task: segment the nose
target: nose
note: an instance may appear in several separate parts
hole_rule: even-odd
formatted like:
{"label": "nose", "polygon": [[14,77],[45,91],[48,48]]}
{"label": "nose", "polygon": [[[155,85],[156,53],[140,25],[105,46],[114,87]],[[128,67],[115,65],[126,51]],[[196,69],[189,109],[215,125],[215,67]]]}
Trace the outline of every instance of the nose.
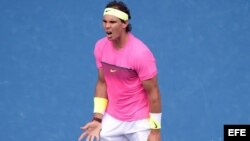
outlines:
{"label": "nose", "polygon": [[106,29],[110,28],[110,24],[107,22],[105,23],[104,24],[104,28]]}

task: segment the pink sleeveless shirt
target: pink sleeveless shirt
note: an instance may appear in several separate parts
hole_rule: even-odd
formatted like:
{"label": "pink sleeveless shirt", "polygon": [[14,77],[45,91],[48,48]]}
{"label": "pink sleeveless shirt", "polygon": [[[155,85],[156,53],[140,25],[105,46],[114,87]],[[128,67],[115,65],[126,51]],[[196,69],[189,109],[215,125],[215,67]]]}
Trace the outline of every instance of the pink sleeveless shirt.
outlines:
{"label": "pink sleeveless shirt", "polygon": [[96,60],[96,64],[99,69],[103,69],[105,81],[106,81],[108,97],[109,102],[107,107],[106,112],[115,118],[124,121],[130,121],[137,120],[149,117],[149,106],[148,95],[144,89],[142,83],[143,80],[147,80],[157,75],[157,71],[155,59],[153,55],[146,45],[141,41],[130,33],[129,34],[128,41],[124,47],[120,49],[114,48],[111,42],[105,37],[97,41],[94,52]]}

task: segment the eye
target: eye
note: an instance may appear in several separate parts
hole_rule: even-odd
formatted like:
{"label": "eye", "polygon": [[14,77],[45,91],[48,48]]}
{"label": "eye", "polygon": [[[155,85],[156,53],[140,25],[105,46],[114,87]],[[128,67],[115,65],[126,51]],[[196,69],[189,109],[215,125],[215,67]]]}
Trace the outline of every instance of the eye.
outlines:
{"label": "eye", "polygon": [[113,24],[116,23],[118,22],[113,20],[109,22]]}
{"label": "eye", "polygon": [[107,21],[103,19],[103,23],[107,23]]}

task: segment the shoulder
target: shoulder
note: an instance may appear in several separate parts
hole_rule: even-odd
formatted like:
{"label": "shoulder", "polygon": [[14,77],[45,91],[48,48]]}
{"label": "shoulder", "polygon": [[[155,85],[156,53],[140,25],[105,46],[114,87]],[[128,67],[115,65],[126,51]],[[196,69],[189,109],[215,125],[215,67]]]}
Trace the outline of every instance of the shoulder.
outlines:
{"label": "shoulder", "polygon": [[100,47],[105,45],[108,41],[109,40],[105,37],[102,38],[98,40],[97,41],[95,45],[95,47]]}
{"label": "shoulder", "polygon": [[133,46],[133,52],[135,55],[135,56],[140,58],[143,57],[144,59],[145,55],[153,55],[151,51],[147,45],[141,40],[137,37],[131,34],[131,46]]}
{"label": "shoulder", "polygon": [[135,46],[137,46],[141,48],[145,48],[146,47],[147,49],[147,45],[140,39],[131,33],[130,33],[129,37],[132,45]]}
{"label": "shoulder", "polygon": [[95,45],[94,52],[96,53],[101,52],[106,45],[106,43],[107,45],[109,41],[108,40],[105,36],[104,38],[102,38],[98,40],[97,41]]}

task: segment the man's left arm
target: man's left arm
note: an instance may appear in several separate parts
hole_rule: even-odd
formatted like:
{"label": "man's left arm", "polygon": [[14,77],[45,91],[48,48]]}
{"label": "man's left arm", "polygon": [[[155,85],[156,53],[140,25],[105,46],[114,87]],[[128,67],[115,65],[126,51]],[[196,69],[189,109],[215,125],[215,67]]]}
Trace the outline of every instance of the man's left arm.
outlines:
{"label": "man's left arm", "polygon": [[156,76],[152,78],[147,80],[142,81],[142,83],[149,97],[150,113],[150,121],[151,131],[148,138],[148,141],[161,141],[160,129],[161,127],[161,99],[160,92],[158,84],[157,76]]}

